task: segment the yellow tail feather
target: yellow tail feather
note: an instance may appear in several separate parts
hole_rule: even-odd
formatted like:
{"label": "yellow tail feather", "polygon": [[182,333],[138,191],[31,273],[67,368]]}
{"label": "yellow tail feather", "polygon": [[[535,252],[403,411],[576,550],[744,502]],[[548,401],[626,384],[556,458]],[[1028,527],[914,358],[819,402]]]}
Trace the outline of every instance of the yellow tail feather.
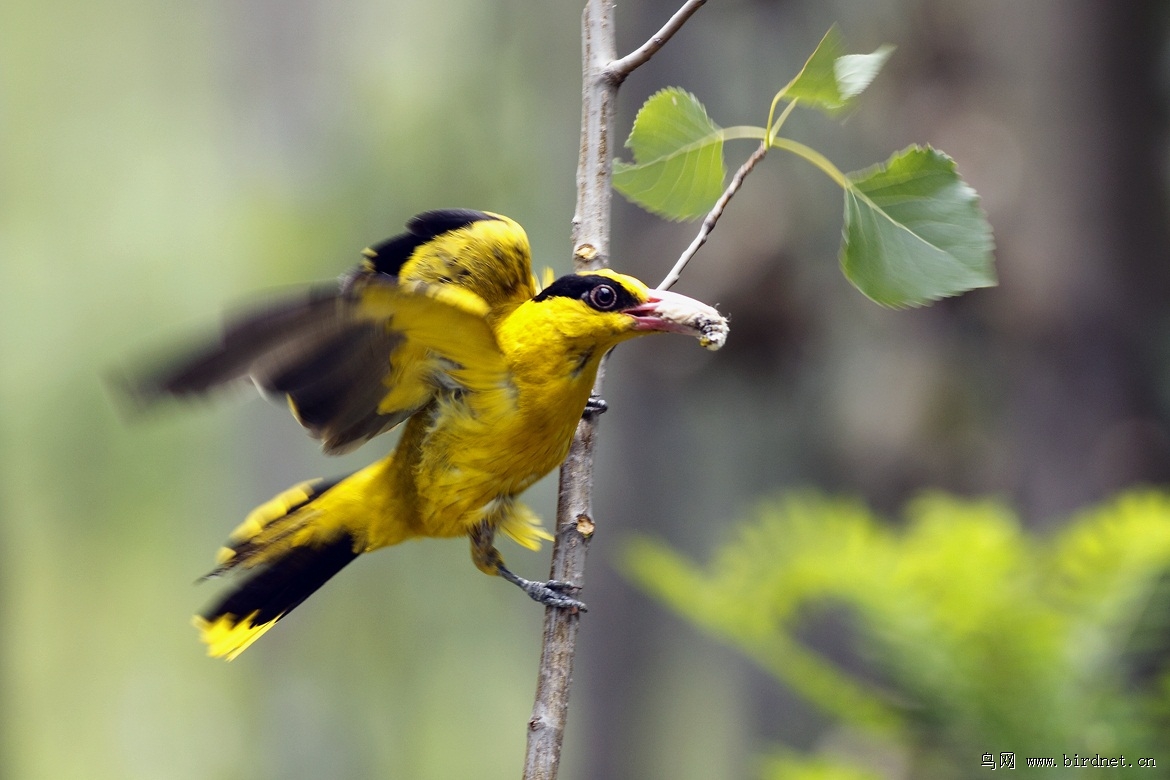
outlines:
{"label": "yellow tail feather", "polygon": [[211,656],[232,660],[357,556],[362,546],[342,527],[322,529],[319,522],[328,512],[320,512],[313,503],[339,481],[304,483],[284,492],[255,510],[233,533],[227,547],[220,551],[219,565],[210,577],[238,568],[247,572],[239,583],[193,621]]}
{"label": "yellow tail feather", "polygon": [[221,657],[229,661],[233,660],[261,636],[277,623],[278,618],[259,625],[253,625],[252,620],[258,616],[259,609],[242,620],[233,615],[221,615],[211,621],[201,616],[194,617],[192,623],[200,632],[200,638],[207,646],[208,656],[213,657]]}

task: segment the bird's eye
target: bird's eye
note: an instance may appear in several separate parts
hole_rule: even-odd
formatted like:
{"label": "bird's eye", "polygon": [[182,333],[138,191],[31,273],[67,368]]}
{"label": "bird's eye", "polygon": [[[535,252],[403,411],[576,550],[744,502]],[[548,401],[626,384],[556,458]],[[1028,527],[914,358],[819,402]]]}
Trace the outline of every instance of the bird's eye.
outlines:
{"label": "bird's eye", "polygon": [[601,284],[589,290],[588,297],[588,301],[590,305],[599,310],[609,310],[613,308],[617,300],[617,294],[611,285]]}

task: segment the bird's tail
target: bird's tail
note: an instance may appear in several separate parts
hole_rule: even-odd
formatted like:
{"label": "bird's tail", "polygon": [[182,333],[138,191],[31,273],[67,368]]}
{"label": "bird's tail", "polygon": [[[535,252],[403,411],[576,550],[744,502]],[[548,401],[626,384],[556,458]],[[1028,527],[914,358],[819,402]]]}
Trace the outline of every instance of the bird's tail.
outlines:
{"label": "bird's tail", "polygon": [[232,534],[227,544],[220,552],[218,566],[206,577],[215,577],[238,568],[247,571],[242,581],[193,620],[210,654],[230,661],[361,553],[352,536],[336,524],[324,522],[314,503],[341,480],[306,482],[282,493],[252,512]]}

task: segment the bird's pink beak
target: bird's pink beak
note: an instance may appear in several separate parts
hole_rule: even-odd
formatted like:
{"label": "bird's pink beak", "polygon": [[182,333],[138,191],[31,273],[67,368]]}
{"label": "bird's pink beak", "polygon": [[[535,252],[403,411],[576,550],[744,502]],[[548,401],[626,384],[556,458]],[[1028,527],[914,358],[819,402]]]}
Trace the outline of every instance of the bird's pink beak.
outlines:
{"label": "bird's pink beak", "polygon": [[727,320],[714,308],[692,298],[664,290],[652,290],[647,302],[622,310],[634,318],[636,330],[680,333],[696,337],[704,347],[717,351],[725,342],[729,331]]}

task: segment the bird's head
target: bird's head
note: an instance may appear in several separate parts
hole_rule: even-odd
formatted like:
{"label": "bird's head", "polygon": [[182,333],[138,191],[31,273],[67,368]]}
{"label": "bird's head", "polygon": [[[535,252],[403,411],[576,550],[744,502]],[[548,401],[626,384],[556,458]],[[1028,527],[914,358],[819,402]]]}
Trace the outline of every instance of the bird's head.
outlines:
{"label": "bird's head", "polygon": [[686,296],[661,290],[652,290],[636,278],[606,269],[562,276],[534,297],[530,303],[541,319],[547,321],[566,341],[589,342],[605,350],[629,338],[656,332],[673,332],[694,336],[708,349],[719,349],[725,341],[728,331],[727,321],[714,308]]}

